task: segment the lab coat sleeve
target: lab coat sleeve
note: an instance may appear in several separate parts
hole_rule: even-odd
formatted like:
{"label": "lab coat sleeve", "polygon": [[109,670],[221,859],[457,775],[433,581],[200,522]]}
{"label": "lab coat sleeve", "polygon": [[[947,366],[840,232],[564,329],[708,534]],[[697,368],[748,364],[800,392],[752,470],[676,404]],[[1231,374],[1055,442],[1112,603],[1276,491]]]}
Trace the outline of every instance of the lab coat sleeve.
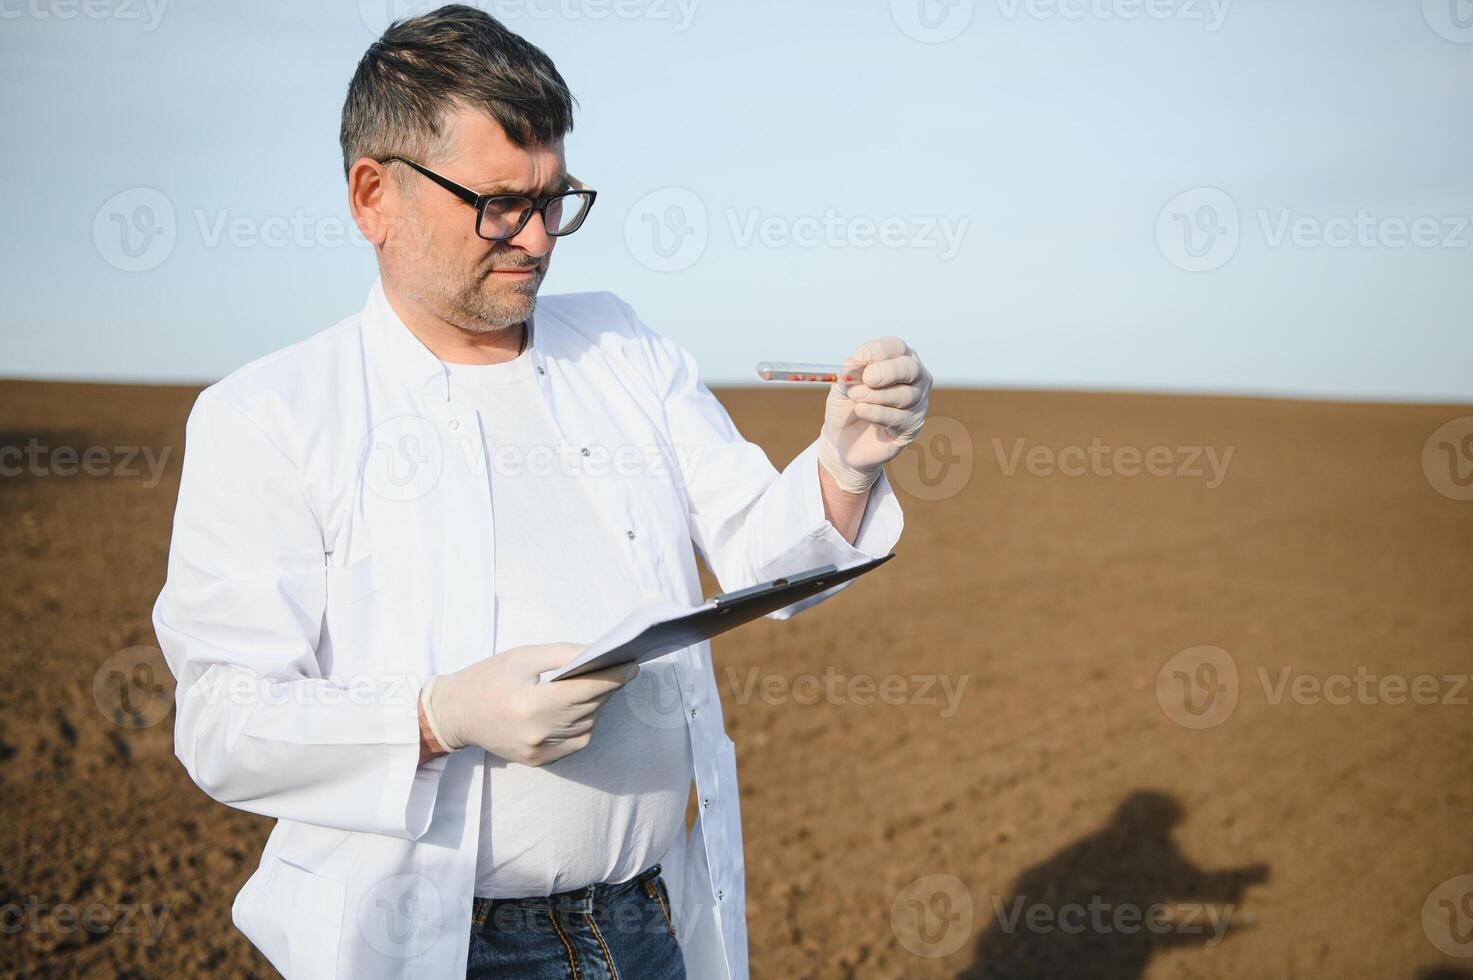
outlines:
{"label": "lab coat sleeve", "polygon": [[[849,544],[825,517],[819,482],[816,439],[779,474],[762,449],[741,436],[723,406],[700,380],[694,358],[677,344],[645,327],[626,305],[625,310],[648,345],[686,495],[691,537],[724,590],[738,588],[827,564],[846,565],[887,554],[898,539],[904,522],[900,507],[887,478],[883,474],[872,489],[854,545]],[[837,592],[837,588],[774,613],[772,618],[784,618]],[[815,437],[823,419],[816,411],[813,418],[794,418],[793,425],[813,427]]]}
{"label": "lab coat sleeve", "polygon": [[316,654],[326,599],[326,563],[321,526],[304,492],[301,472],[242,409],[207,389],[191,411],[166,582],[152,615],[162,651],[176,680],[175,752],[194,781],[214,799],[247,811],[344,830],[416,839],[427,829],[444,759],[419,767],[418,680],[356,677],[349,684],[324,676]]}

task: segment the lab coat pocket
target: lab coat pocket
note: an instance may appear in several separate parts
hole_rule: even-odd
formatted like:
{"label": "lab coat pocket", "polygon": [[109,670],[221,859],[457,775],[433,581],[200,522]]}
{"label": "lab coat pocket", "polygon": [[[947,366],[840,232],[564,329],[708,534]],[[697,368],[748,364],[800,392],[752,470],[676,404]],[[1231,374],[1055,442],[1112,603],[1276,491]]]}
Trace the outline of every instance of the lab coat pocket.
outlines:
{"label": "lab coat pocket", "polygon": [[386,571],[376,555],[371,554],[354,562],[341,566],[330,566],[327,570],[327,595],[329,607],[344,608],[355,604],[377,591],[388,588],[389,580]]}
{"label": "lab coat pocket", "polygon": [[330,978],[335,976],[341,937],[346,891],[343,884],[275,857],[270,877],[261,891],[251,896],[252,904],[264,908],[264,914],[251,916],[256,929],[243,931],[288,980],[299,978]]}
{"label": "lab coat pocket", "polygon": [[[365,674],[380,675],[386,664],[379,659],[380,652],[403,648],[397,642],[398,632],[393,603],[394,593],[388,571],[377,555],[371,554],[348,565],[327,568],[327,597],[324,621],[324,649],[328,652],[323,665],[324,673],[349,679]],[[396,664],[396,669],[403,669],[404,664]]]}

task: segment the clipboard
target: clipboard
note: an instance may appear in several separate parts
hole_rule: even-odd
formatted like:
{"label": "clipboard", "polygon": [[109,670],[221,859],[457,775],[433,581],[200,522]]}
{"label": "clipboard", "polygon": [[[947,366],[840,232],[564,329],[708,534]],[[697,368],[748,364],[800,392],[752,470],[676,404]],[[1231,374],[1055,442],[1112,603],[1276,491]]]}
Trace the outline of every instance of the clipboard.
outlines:
{"label": "clipboard", "polygon": [[665,604],[642,607],[588,647],[571,663],[540,676],[543,681],[563,679],[631,662],[643,663],[710,638],[864,575],[894,557],[892,552],[881,557],[841,568],[834,565],[825,565],[755,586],[718,594],[696,608]]}

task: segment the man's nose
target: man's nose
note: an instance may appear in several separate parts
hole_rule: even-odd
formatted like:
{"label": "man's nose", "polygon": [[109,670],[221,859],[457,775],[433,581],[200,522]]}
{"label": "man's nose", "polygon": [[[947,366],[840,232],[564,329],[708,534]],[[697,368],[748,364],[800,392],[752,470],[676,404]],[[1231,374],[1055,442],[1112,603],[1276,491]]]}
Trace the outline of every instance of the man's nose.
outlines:
{"label": "man's nose", "polygon": [[530,255],[539,258],[543,257],[551,250],[554,240],[547,232],[542,213],[538,211],[531,215],[521,230],[517,234],[506,240],[509,244],[521,249]]}

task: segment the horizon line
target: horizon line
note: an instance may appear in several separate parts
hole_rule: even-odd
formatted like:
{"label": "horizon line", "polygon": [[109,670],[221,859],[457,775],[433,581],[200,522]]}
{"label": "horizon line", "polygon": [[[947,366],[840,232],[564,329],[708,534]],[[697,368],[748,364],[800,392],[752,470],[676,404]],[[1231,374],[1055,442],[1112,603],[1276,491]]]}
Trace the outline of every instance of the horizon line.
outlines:
{"label": "horizon line", "polygon": [[[1121,386],[1088,383],[1080,384],[1037,382],[993,383],[934,384],[933,391],[1059,394],[1092,394],[1171,398],[1206,398],[1347,404],[1397,405],[1454,408],[1473,408],[1473,395],[1436,392],[1430,393],[1400,393],[1269,388]],[[192,380],[117,378],[102,376],[29,375],[21,376],[0,375],[0,383],[114,386],[122,387],[203,389],[222,379]],[[819,390],[817,385],[788,386],[768,385],[747,380],[723,380],[719,378],[701,378],[708,387],[717,390],[783,391],[801,388]]]}

